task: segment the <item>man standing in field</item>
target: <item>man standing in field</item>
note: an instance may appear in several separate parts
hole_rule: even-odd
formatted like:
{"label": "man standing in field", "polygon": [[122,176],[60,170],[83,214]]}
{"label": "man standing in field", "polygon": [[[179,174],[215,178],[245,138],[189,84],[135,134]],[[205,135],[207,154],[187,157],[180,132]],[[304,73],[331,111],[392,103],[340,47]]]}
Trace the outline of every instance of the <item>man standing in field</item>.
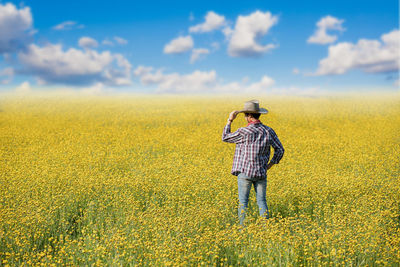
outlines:
{"label": "man standing in field", "polygon": [[[244,103],[244,109],[240,111],[232,111],[229,116],[227,123],[223,130],[222,141],[232,143],[236,143],[236,146],[231,173],[238,177],[238,190],[239,200],[238,215],[240,224],[243,225],[245,214],[248,204],[249,194],[253,184],[256,193],[257,203],[259,207],[260,216],[269,218],[269,214],[266,199],[267,172],[274,164],[278,164],[284,153],[284,149],[281,143],[273,129],[261,123],[259,119],[260,115],[268,113],[267,109],[260,108],[258,100],[252,100]],[[243,112],[248,125],[240,128],[235,132],[231,133],[231,124],[238,114]],[[270,149],[271,145],[274,149],[274,154],[270,162]]]}

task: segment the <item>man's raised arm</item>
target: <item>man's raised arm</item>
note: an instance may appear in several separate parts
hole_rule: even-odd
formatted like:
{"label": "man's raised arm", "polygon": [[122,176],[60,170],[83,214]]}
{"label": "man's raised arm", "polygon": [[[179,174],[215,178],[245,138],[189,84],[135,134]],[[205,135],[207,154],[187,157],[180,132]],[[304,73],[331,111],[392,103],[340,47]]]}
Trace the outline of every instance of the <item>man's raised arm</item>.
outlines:
{"label": "man's raised arm", "polygon": [[231,123],[228,121],[226,125],[223,130],[222,139],[222,141],[230,143],[240,143],[243,139],[243,137],[240,131],[240,128],[236,131],[232,133],[231,132]]}
{"label": "man's raised arm", "polygon": [[243,137],[241,133],[240,128],[236,131],[233,133],[231,133],[231,124],[232,122],[236,117],[239,112],[237,111],[232,111],[229,116],[226,126],[224,128],[222,135],[222,141],[232,143],[239,143],[243,141]]}

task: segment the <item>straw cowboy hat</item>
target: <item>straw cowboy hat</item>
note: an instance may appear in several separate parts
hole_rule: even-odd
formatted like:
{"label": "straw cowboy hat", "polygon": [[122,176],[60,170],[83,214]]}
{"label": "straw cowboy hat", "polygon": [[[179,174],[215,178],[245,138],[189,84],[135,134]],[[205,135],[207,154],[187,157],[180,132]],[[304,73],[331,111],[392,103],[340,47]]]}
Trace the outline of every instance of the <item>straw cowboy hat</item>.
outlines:
{"label": "straw cowboy hat", "polygon": [[239,111],[238,113],[259,113],[264,114],[268,113],[268,110],[264,108],[260,108],[259,105],[259,101],[257,100],[251,100],[244,103],[244,109]]}

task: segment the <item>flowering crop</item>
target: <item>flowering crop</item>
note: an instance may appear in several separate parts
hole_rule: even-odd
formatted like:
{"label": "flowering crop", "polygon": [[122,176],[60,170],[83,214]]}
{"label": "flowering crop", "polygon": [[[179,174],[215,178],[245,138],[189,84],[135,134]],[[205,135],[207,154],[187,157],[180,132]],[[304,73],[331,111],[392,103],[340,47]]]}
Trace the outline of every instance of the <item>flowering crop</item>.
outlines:
{"label": "flowering crop", "polygon": [[[237,219],[237,180],[230,173],[235,146],[221,141],[222,131],[229,113],[235,109],[239,110],[248,99],[243,97],[178,97],[141,95],[120,97],[27,97],[4,96],[0,101],[0,265],[141,265],[186,266],[287,265],[292,266],[325,265],[398,265],[400,260],[400,97],[323,97],[317,98],[295,97],[261,97],[260,104],[270,110],[269,114],[260,116],[261,121],[275,130],[285,148],[285,154],[281,162],[268,171],[267,201],[272,217],[268,220],[259,219],[254,189],[251,193],[246,228],[240,229]],[[232,123],[232,131],[247,125],[242,114]]]}

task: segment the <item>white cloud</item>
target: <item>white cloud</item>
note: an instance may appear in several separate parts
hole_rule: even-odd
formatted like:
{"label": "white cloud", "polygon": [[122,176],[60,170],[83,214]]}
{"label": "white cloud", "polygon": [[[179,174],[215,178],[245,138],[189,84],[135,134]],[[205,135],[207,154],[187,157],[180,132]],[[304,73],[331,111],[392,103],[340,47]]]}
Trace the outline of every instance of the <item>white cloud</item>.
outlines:
{"label": "white cloud", "polygon": [[13,76],[14,74],[14,69],[10,67],[7,67],[0,71],[0,76]]}
{"label": "white cloud", "polygon": [[174,54],[183,53],[193,48],[194,44],[192,37],[189,35],[187,36],[181,36],[173,40],[164,47],[164,53],[169,54]]}
{"label": "white cloud", "polygon": [[344,21],[328,15],[328,16],[321,18],[317,23],[317,28],[314,33],[307,41],[309,43],[322,44],[326,44],[335,42],[337,39],[337,35],[331,35],[327,34],[327,30],[335,30],[342,31],[346,30],[341,26]]}
{"label": "white cloud", "polygon": [[293,86],[287,87],[275,87],[275,81],[270,77],[265,75],[258,81],[248,84],[249,78],[246,76],[239,81],[235,81],[227,83],[223,83],[214,70],[208,71],[201,71],[197,70],[188,74],[170,73],[166,74],[162,69],[154,69],[153,67],[139,66],[134,71],[135,75],[140,79],[141,84],[145,86],[154,85],[156,86],[156,93],[176,93],[181,94],[190,93],[201,94],[205,93],[220,94],[257,95],[264,94],[287,95],[316,95],[321,93],[320,89],[316,87],[306,88],[301,88]]}
{"label": "white cloud", "polygon": [[244,83],[248,80],[246,79],[242,82],[233,82],[225,84],[218,83],[217,75],[214,70],[208,71],[201,71],[197,70],[191,73],[182,75],[183,74],[175,73],[166,74],[161,70],[155,70],[151,67],[140,66],[133,72],[139,77],[142,84],[145,85],[156,85],[157,89],[156,92],[161,93],[236,93],[240,94],[245,93],[267,93],[274,83],[273,79],[267,76],[263,76],[261,80],[249,85]]}
{"label": "white cloud", "polygon": [[209,54],[209,50],[204,48],[200,48],[198,49],[193,49],[192,51],[191,60],[190,58],[190,63],[193,63],[200,59],[201,55],[204,55]]}
{"label": "white cloud", "polygon": [[274,85],[275,81],[271,78],[265,75],[260,79],[260,81],[252,83],[248,85],[246,84],[248,81],[248,77],[244,77],[241,82],[232,82],[225,84],[218,84],[211,90],[217,93],[240,94],[264,94],[274,92],[274,88],[272,86]]}
{"label": "white cloud", "polygon": [[242,82],[238,82],[236,81],[225,84],[218,84],[211,90],[217,93],[240,94],[263,94],[275,92],[276,90],[272,86],[276,83],[271,77],[264,75],[260,81],[248,84],[247,83],[249,79],[248,77],[242,78]]}
{"label": "white cloud", "polygon": [[10,83],[14,75],[14,73],[15,73],[13,68],[9,67],[5,68],[0,71],[0,76],[7,77],[7,78],[1,80],[0,83],[1,84],[6,84]]}
{"label": "white cloud", "polygon": [[289,96],[295,95],[304,96],[308,96],[325,95],[323,94],[328,92],[324,92],[318,87],[304,87],[290,86],[288,87],[276,87],[271,90],[272,95],[273,94],[280,95],[291,95]]}
{"label": "white cloud", "polygon": [[8,3],[4,5],[0,4],[0,54],[10,52],[14,52],[21,48],[25,47],[33,34],[32,24],[33,22],[32,15],[29,7],[18,9],[12,3]]}
{"label": "white cloud", "polygon": [[11,82],[11,78],[7,78],[9,79],[4,79],[0,80],[0,84],[4,84],[2,85],[9,84]]}
{"label": "white cloud", "polygon": [[220,44],[218,42],[213,42],[211,45],[211,46],[215,52],[217,50],[220,48]]}
{"label": "white cloud", "polygon": [[261,80],[258,82],[252,84],[246,88],[247,91],[254,92],[259,92],[264,90],[274,85],[275,81],[271,78],[267,76],[263,76]]}
{"label": "white cloud", "polygon": [[128,41],[120,37],[116,36],[115,35],[114,39],[118,44],[122,45],[126,45],[128,42]]}
{"label": "white cloud", "polygon": [[396,29],[388,33],[381,36],[381,41],[375,40],[361,39],[355,44],[348,42],[344,42],[329,46],[328,56],[319,62],[319,67],[315,74],[316,75],[342,74],[352,69],[359,69],[368,73],[391,72],[399,70],[400,66],[400,31]]}
{"label": "white cloud", "polygon": [[133,72],[135,76],[142,76],[152,71],[153,69],[153,67],[147,67],[140,65],[142,66],[138,66]]}
{"label": "white cloud", "polygon": [[[128,44],[128,41],[125,39],[121,37],[115,36],[114,35],[113,39],[116,43],[120,45],[124,45]],[[106,40],[105,38],[102,42],[103,45],[114,46],[115,44],[114,42],[107,38]]]}
{"label": "white cloud", "polygon": [[98,43],[95,39],[88,37],[81,37],[79,40],[79,46],[82,46],[80,47],[88,49],[90,48],[94,48],[98,47]]}
{"label": "white cloud", "polygon": [[121,54],[113,54],[108,51],[100,53],[90,49],[82,50],[71,48],[65,51],[63,50],[61,45],[57,44],[49,44],[43,47],[31,44],[26,51],[18,53],[19,60],[23,67],[20,73],[33,74],[38,78],[39,82],[46,83],[59,83],[75,85],[93,84],[99,82],[110,85],[126,85],[131,83],[130,77],[131,71],[131,65]]}
{"label": "white cloud", "polygon": [[99,82],[89,87],[85,87],[80,90],[81,93],[91,95],[98,95],[104,93],[105,88],[103,83]]}
{"label": "white cloud", "polygon": [[226,24],[225,17],[218,14],[212,11],[209,11],[205,17],[205,22],[201,24],[196,25],[189,28],[189,32],[196,33],[201,33],[210,32],[212,31],[220,28]]}
{"label": "white cloud", "polygon": [[251,57],[260,56],[264,53],[276,47],[276,45],[272,44],[261,45],[257,41],[258,38],[267,34],[270,28],[275,25],[278,21],[278,17],[273,15],[269,12],[264,13],[260,11],[256,11],[251,14],[247,16],[238,16],[235,26],[233,30],[228,27],[223,30],[224,33],[229,41],[228,52],[230,56],[237,57]]}
{"label": "white cloud", "polygon": [[400,90],[400,79],[396,79],[398,80],[395,80],[394,85],[393,83],[394,86],[399,88]]}
{"label": "white cloud", "polygon": [[108,39],[106,39],[102,41],[102,44],[105,45],[113,46],[115,44],[113,42]]}
{"label": "white cloud", "polygon": [[156,70],[158,71],[152,73],[150,72],[142,73],[140,76],[141,83],[144,85],[155,85],[159,86],[156,92],[174,92],[178,93],[191,92],[200,92],[207,89],[210,85],[216,82],[216,71],[203,72],[197,70],[190,74],[182,75],[177,73],[165,74],[160,70]]}
{"label": "white cloud", "polygon": [[300,71],[298,68],[294,68],[292,71],[292,73],[297,75],[298,73],[299,75]]}
{"label": "white cloud", "polygon": [[18,94],[19,93],[23,94],[31,92],[31,87],[29,82],[26,81],[22,83],[22,84],[15,88],[15,90]]}
{"label": "white cloud", "polygon": [[227,26],[223,28],[222,31],[228,41],[230,39],[234,31],[231,27]]}
{"label": "white cloud", "polygon": [[76,24],[78,23],[74,21],[66,21],[52,27],[52,29],[57,30],[71,30],[75,28],[79,29],[84,28],[84,25],[80,24]]}

